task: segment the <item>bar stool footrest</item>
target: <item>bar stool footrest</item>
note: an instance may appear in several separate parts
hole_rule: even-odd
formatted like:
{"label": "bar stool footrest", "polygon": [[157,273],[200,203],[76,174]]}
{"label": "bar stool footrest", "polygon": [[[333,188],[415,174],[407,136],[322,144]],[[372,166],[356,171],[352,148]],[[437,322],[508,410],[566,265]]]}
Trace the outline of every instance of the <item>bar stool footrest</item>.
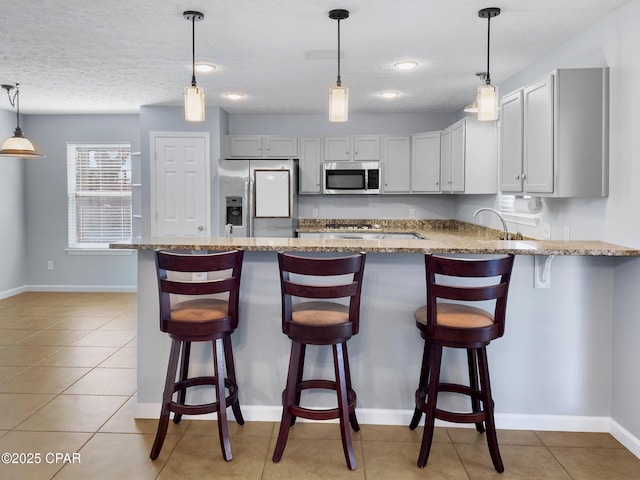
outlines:
{"label": "bar stool footrest", "polygon": [[[340,413],[339,408],[323,409],[315,409],[302,407],[298,405],[291,405],[289,408],[292,415],[297,417],[314,420],[328,420],[340,418]],[[337,386],[335,381],[314,379],[316,380],[307,380],[303,381],[297,385],[297,392],[310,389],[325,389],[337,391]],[[354,413],[357,401],[357,397],[355,391],[351,389],[347,391],[347,400],[349,413]]]}
{"label": "bar stool footrest", "polygon": [[[199,404],[193,405],[183,404],[173,401],[169,402],[169,410],[177,414],[197,415],[211,413],[218,411],[218,401],[205,404]],[[180,391],[185,390],[190,387],[205,385],[215,385],[216,377],[210,376],[201,376],[187,379],[183,381],[174,383],[174,393]],[[225,398],[226,404],[228,407],[238,402],[238,386],[226,378],[224,380],[225,386],[230,392]]]}

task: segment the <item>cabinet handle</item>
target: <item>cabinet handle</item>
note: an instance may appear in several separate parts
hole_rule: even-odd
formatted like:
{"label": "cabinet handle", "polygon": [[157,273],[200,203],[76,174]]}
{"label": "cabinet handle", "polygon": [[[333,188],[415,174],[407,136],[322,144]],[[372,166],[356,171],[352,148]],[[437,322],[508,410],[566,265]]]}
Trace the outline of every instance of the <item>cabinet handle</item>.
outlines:
{"label": "cabinet handle", "polygon": [[439,184],[439,182],[435,182],[435,185],[438,186]]}
{"label": "cabinet handle", "polygon": [[518,180],[520,179],[520,174],[516,174],[515,179]]}
{"label": "cabinet handle", "polygon": [[522,176],[522,180],[525,180],[526,178],[526,174],[523,173]]}

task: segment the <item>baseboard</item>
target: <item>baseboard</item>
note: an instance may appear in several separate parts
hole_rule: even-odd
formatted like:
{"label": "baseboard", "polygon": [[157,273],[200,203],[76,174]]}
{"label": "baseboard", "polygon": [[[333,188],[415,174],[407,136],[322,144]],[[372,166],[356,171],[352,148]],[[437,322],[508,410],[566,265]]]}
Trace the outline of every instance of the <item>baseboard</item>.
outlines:
{"label": "baseboard", "polygon": [[137,286],[113,286],[91,285],[28,285],[24,291],[43,292],[87,292],[110,293],[133,293],[137,292]]}
{"label": "baseboard", "polygon": [[1,292],[0,293],[0,300],[5,299],[24,292],[28,291],[28,290],[26,286],[23,286]]}
{"label": "baseboard", "polygon": [[[640,441],[633,436],[608,417],[563,416],[545,415],[530,415],[496,414],[495,418],[497,428],[515,430],[562,431],[587,432],[610,432],[624,444],[636,442],[635,443],[640,458]],[[395,410],[359,408],[357,412],[359,423],[375,425],[408,425],[413,415],[413,410]],[[281,406],[264,406],[242,405],[243,418],[248,421],[279,421],[281,414]],[[142,404],[136,403],[134,409],[134,418],[159,418],[160,404]],[[461,428],[466,425],[437,421],[436,425],[441,426]],[[192,417],[196,419],[216,419],[215,414]],[[614,430],[625,436],[627,443],[623,442],[614,434]],[[614,422],[617,427],[613,428]]]}
{"label": "baseboard", "polygon": [[611,419],[611,426],[610,433],[621,443],[630,451],[637,457],[640,458],[640,440],[619,424],[615,420]]}

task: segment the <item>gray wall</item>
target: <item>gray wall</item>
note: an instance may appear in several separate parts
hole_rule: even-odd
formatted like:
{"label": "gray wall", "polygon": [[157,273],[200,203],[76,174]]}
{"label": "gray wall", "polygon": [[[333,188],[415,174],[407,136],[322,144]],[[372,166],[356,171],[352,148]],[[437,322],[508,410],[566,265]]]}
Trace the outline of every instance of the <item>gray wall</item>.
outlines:
{"label": "gray wall", "polygon": [[[16,294],[23,290],[26,283],[26,263],[27,259],[26,250],[25,205],[24,192],[24,164],[25,160],[5,157],[0,157],[0,245],[4,253],[3,264],[0,274],[0,299]],[[0,143],[12,135],[16,125],[15,113],[7,110],[0,110]],[[30,137],[28,129],[24,128],[25,135]]]}
{"label": "gray wall", "polygon": [[[29,289],[34,290],[110,291],[136,288],[136,254],[132,252],[108,252],[71,255],[67,250],[67,187],[66,142],[81,141],[97,142],[110,141],[130,141],[134,152],[141,148],[138,115],[31,115],[24,118],[25,133],[32,137],[46,158],[35,160],[24,161],[26,180],[26,248],[28,253],[26,262],[26,281]],[[47,261],[54,261],[53,271],[47,270]]]}

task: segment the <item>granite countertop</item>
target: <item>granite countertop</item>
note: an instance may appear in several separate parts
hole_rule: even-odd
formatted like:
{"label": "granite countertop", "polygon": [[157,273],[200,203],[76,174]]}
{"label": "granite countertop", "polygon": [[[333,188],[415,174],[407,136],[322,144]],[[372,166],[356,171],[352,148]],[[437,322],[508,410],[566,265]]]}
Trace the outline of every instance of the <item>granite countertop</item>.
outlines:
{"label": "granite countertop", "polygon": [[327,252],[413,253],[490,254],[600,256],[640,256],[640,250],[600,241],[582,240],[537,240],[525,238],[521,240],[499,240],[501,232],[472,224],[450,220],[334,220],[300,219],[298,232],[325,232],[341,230],[325,229],[326,223],[355,223],[359,222],[380,226],[370,232],[401,233],[417,233],[425,239],[395,239],[391,238],[350,240],[346,239],[242,237],[209,237],[205,238],[191,237],[152,237],[138,238],[128,242],[110,244],[110,248],[143,250],[148,249],[203,250],[244,249],[248,251]]}

